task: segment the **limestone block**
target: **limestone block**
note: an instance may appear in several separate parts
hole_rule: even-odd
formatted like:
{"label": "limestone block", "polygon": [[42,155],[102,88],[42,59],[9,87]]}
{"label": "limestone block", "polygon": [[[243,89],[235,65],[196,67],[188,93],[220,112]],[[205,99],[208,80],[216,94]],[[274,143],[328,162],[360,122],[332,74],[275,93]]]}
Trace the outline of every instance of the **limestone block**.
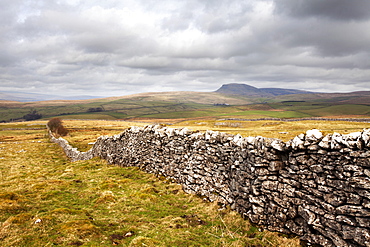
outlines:
{"label": "limestone block", "polygon": [[343,205],[345,206],[341,206],[336,209],[337,214],[347,215],[351,216],[364,217],[369,217],[370,215],[370,210],[368,209],[364,209],[363,207],[355,205]]}
{"label": "limestone block", "polygon": [[287,220],[286,226],[292,233],[298,235],[298,236],[302,236],[304,233],[304,232],[303,228],[297,225],[293,220],[289,220],[288,222]]}
{"label": "limestone block", "polygon": [[367,228],[369,228],[370,224],[370,217],[356,217],[356,222],[357,222],[359,226]]}
{"label": "limestone block", "polygon": [[321,131],[317,129],[314,129],[306,131],[305,141],[306,141],[305,145],[310,145],[310,144],[319,142],[323,137],[323,135]]}
{"label": "limestone block", "polygon": [[361,135],[361,139],[363,140],[366,147],[370,147],[370,129],[364,129]]}
{"label": "limestone block", "polygon": [[271,143],[271,147],[279,151],[284,151],[286,150],[286,146],[285,143],[284,143],[280,140],[277,139],[272,142]]}
{"label": "limestone block", "polygon": [[370,189],[370,178],[368,177],[351,177],[350,179],[349,177],[349,182],[352,183],[351,186],[365,189]]}
{"label": "limestone block", "polygon": [[284,163],[281,161],[271,161],[268,166],[268,170],[271,171],[278,171],[284,168]]}
{"label": "limestone block", "polygon": [[340,223],[344,223],[348,225],[355,226],[358,224],[355,217],[343,215],[340,215],[336,216],[336,221]]}
{"label": "limestone block", "polygon": [[323,148],[325,149],[329,149],[331,145],[330,146],[331,139],[331,135],[326,135],[326,136],[322,138],[322,139],[319,143],[318,145]]}

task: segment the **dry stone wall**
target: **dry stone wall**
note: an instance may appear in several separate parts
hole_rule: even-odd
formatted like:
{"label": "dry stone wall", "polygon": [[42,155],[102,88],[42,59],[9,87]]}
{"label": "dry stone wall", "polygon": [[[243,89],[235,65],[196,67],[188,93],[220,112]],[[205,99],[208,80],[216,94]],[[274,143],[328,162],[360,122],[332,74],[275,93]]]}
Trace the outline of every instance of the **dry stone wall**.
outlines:
{"label": "dry stone wall", "polygon": [[62,137],[56,138],[53,134],[49,129],[47,126],[50,138],[51,141],[59,145],[64,151],[67,157],[68,157],[73,161],[84,160],[88,160],[94,158],[93,149],[90,149],[90,150],[86,152],[82,152],[78,151],[78,149],[73,147],[64,139]]}
{"label": "dry stone wall", "polygon": [[187,129],[174,129],[155,125],[143,127],[132,127],[118,135],[99,137],[90,151],[82,153],[73,148],[62,138],[52,140],[60,144],[72,160],[87,159],[97,156],[104,158],[110,163],[122,166],[136,166],[147,172],[166,177],[182,185],[186,192],[198,194],[212,200],[217,200],[230,206],[253,222],[264,227],[268,230],[294,234],[311,243],[326,246],[370,246],[370,129],[345,135],[336,133],[325,136],[318,130],[310,130],[285,143],[280,140],[260,137],[246,137],[211,131],[203,133],[191,131]]}

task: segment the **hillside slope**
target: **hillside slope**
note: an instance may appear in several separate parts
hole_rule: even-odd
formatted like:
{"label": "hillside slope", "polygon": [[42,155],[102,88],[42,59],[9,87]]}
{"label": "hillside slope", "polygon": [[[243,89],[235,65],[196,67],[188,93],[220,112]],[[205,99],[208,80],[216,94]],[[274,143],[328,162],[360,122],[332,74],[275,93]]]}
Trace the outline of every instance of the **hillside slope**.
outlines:
{"label": "hillside slope", "polygon": [[[313,117],[341,116],[348,117],[370,117],[370,91],[346,93],[316,93],[286,89],[260,89],[242,84],[223,85],[217,92],[166,92],[144,93],[115,97],[81,100],[63,100],[28,102],[0,101],[0,121],[20,121],[28,114],[35,111],[44,118],[58,117],[76,119],[130,119],[147,118],[154,119],[159,118],[163,119],[196,118],[206,117],[219,118],[233,117],[250,118],[290,118]],[[219,93],[222,92],[234,92],[239,91],[239,94]]]}

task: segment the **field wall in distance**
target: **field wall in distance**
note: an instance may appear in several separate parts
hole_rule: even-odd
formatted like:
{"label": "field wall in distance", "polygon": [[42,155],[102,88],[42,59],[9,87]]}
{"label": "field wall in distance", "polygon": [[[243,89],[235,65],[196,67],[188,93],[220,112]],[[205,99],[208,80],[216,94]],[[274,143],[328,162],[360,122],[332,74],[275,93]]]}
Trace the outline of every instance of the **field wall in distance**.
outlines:
{"label": "field wall in distance", "polygon": [[370,129],[345,135],[336,133],[324,136],[319,130],[310,130],[287,142],[276,139],[260,137],[245,137],[218,132],[208,131],[204,133],[191,131],[187,129],[174,129],[158,125],[150,125],[145,127],[132,127],[115,136],[103,136],[98,138],[92,149],[86,152],[81,152],[70,146],[66,140],[51,136],[52,140],[60,145],[71,160],[86,160],[97,156],[106,159],[109,163],[124,166],[136,166],[147,172],[163,176],[182,185],[186,192],[200,195],[226,204],[253,222],[269,230],[298,235],[303,240],[324,246],[370,246]]}

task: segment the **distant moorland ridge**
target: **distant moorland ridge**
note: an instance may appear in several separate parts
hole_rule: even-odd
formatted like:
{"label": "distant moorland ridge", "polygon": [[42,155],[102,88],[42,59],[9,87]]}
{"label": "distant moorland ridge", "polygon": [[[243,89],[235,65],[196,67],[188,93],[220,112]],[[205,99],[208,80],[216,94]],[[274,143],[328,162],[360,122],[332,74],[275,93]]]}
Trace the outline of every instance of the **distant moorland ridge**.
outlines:
{"label": "distant moorland ridge", "polygon": [[336,118],[340,117],[349,118],[370,118],[370,91],[363,91],[347,93],[315,93],[307,91],[279,88],[256,88],[246,84],[234,84],[224,84],[214,92],[192,92],[186,91],[164,92],[151,92],[114,97],[77,100],[56,100],[25,102],[7,98],[0,92],[0,121],[6,122],[13,121],[33,120],[40,117],[44,119],[59,117],[70,119],[107,119],[111,120],[120,119],[126,120],[135,118],[156,119],[189,119],[209,117],[216,119],[221,118],[279,118],[283,119],[293,118],[327,117]]}
{"label": "distant moorland ridge", "polygon": [[[309,91],[293,89],[281,88],[259,88],[251,86],[247,84],[237,83],[231,83],[227,84],[224,84],[218,89],[214,92],[222,94],[231,95],[238,95],[254,97],[272,97],[284,95],[301,94],[325,94],[329,95],[332,93],[317,93]],[[85,100],[98,99],[103,97],[87,95],[72,96],[70,95],[52,95],[36,93],[26,93],[11,91],[0,91],[0,101],[13,101],[24,102],[47,101],[74,100]],[[130,95],[113,97],[107,97],[110,98],[135,97],[141,95],[163,94],[168,95],[182,93],[189,93],[189,91],[182,92],[176,92],[142,93]],[[202,93],[200,92],[190,92],[193,93]],[[354,93],[361,93],[359,92],[351,92]]]}

